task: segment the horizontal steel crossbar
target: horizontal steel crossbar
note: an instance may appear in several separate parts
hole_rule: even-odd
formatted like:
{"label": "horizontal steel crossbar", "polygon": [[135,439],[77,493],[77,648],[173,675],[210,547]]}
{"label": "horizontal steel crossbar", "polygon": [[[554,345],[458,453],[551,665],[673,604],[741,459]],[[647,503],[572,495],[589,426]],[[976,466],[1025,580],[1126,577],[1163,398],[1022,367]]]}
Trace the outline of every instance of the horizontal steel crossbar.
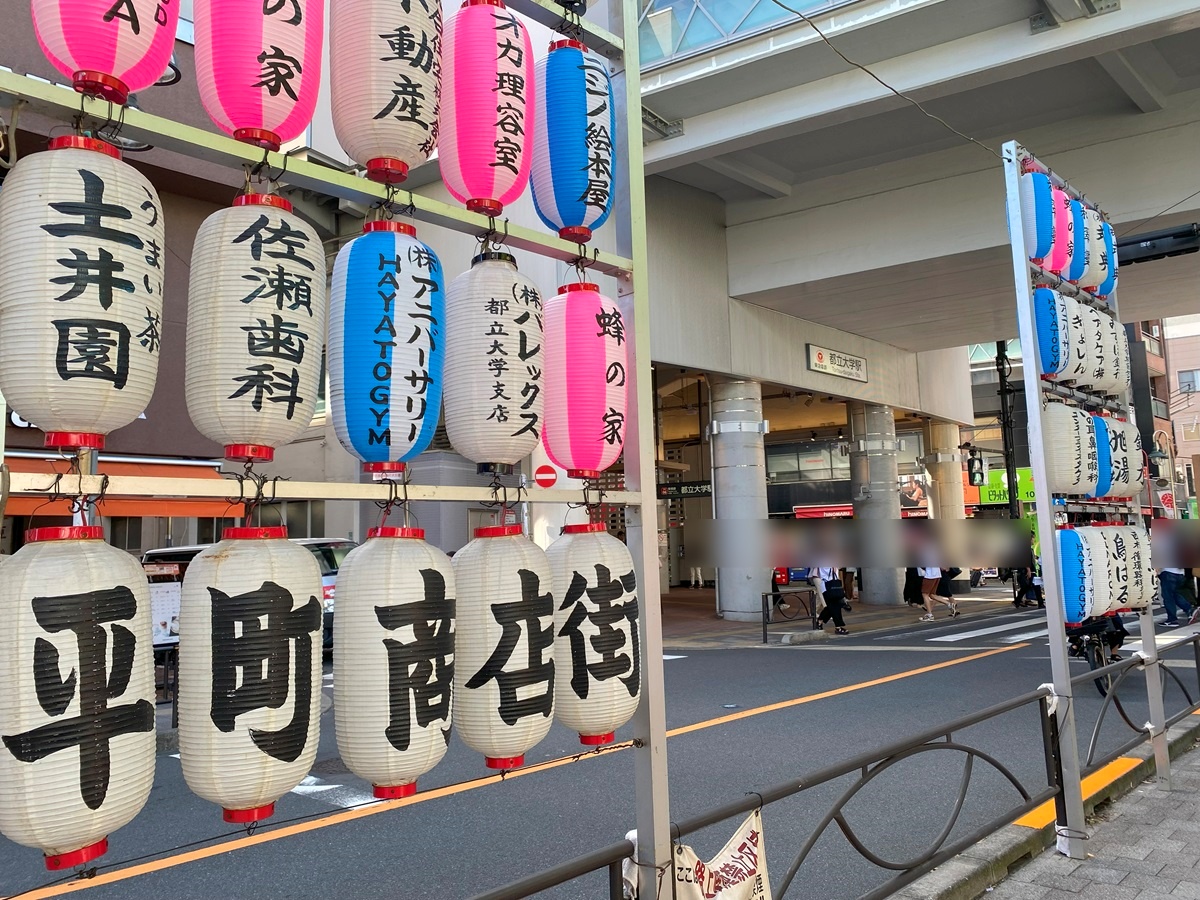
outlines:
{"label": "horizontal steel crossbar", "polygon": [[[69,474],[61,477],[57,484],[57,491],[64,496],[83,494],[98,496],[102,491],[107,498],[199,498],[222,499],[238,496],[238,482],[231,480],[129,476],[107,476],[87,476]],[[386,501],[395,499],[395,492],[385,483],[311,482],[281,480],[267,485],[264,491],[270,499],[287,500],[315,499],[354,501]],[[409,484],[405,493],[410,501],[496,502],[500,496],[487,486],[440,486]],[[13,495],[47,495],[55,492],[55,476],[42,473],[11,473],[9,492]],[[521,490],[520,501],[534,503],[581,504],[585,502],[583,491],[543,489],[534,487]],[[602,503],[612,505],[641,505],[641,493],[628,491],[604,492]],[[517,489],[508,488],[508,499],[514,502],[518,500]],[[593,494],[588,502],[596,502]]]}
{"label": "horizontal steel crossbar", "polygon": [[[264,151],[222,135],[133,109],[126,109],[121,135],[193,158],[236,169],[262,162]],[[22,100],[30,111],[69,122],[81,110],[103,122],[109,118],[111,107],[107,102],[82,97],[71,89],[9,71],[0,71],[0,107],[11,107]],[[350,173],[276,153],[268,153],[267,162],[281,174],[282,183],[369,206],[388,197],[386,187]],[[467,234],[483,234],[493,227],[488,218],[447,203],[413,194],[414,219]],[[509,246],[570,263],[580,259],[580,246],[533,229],[509,222],[504,242]],[[589,268],[617,278],[632,272],[632,260],[609,253],[598,251],[594,263],[589,262]],[[400,194],[406,204],[410,195],[404,190]]]}

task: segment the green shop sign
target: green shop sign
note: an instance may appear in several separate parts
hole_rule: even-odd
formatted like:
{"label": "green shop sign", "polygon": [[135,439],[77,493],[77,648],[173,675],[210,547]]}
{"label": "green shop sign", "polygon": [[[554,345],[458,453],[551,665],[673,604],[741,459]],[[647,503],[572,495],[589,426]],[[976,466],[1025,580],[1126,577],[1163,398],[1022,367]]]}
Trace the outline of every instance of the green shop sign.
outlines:
{"label": "green shop sign", "polygon": [[[988,483],[979,488],[980,496],[980,505],[1006,505],[1009,501],[1009,494],[1006,482],[1006,474],[1004,470],[990,469],[988,473]],[[1019,502],[1030,503],[1036,501],[1031,469],[1027,468],[1017,468],[1018,496]]]}

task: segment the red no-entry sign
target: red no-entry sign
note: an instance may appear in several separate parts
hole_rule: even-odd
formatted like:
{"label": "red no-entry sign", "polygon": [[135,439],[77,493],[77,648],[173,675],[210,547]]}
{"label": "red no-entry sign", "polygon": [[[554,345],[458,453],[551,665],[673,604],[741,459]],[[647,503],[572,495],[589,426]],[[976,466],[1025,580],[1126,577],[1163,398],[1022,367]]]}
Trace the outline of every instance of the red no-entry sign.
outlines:
{"label": "red no-entry sign", "polygon": [[557,473],[553,466],[547,465],[541,465],[535,470],[534,479],[538,486],[545,488],[550,488],[554,486],[557,480]]}

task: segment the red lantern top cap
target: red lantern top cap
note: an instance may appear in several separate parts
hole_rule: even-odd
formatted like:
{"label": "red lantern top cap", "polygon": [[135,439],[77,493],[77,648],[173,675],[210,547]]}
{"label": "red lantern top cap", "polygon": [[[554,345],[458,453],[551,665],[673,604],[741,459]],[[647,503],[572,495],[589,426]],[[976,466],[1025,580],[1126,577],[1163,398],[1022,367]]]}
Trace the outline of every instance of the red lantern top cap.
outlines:
{"label": "red lantern top cap", "polygon": [[503,0],[464,0],[460,8],[465,8],[473,6],[488,5],[502,8],[506,8]]}
{"label": "red lantern top cap", "polygon": [[293,212],[293,204],[285,198],[272,194],[248,193],[234,197],[233,206],[237,207],[250,205],[269,206],[289,212]]}
{"label": "red lantern top cap", "polygon": [[588,291],[599,292],[600,288],[597,284],[584,282],[561,285],[558,289],[558,293],[563,294],[575,291]]}
{"label": "red lantern top cap", "polygon": [[50,139],[48,143],[48,150],[71,149],[80,149],[103,153],[115,159],[121,159],[121,154],[117,147],[101,139],[72,134],[60,136]]}
{"label": "red lantern top cap", "polygon": [[479,538],[489,538],[521,535],[523,531],[522,525],[501,525],[499,526],[489,526],[476,528],[474,532],[474,537]]}
{"label": "red lantern top cap", "polygon": [[570,48],[577,49],[586,53],[587,49],[586,45],[577,40],[571,39],[562,39],[550,42],[549,51],[552,52],[559,49]]}
{"label": "red lantern top cap", "polygon": [[257,540],[288,539],[287,527],[242,526],[244,527],[228,527],[223,530],[222,538],[226,540]]}
{"label": "red lantern top cap", "polygon": [[498,261],[507,263],[517,267],[516,259],[512,254],[496,251],[489,251],[476,255],[472,260],[472,267],[484,261]]}
{"label": "red lantern top cap", "polygon": [[403,234],[414,237],[416,236],[416,230],[414,226],[408,223],[394,220],[373,220],[375,221],[366,222],[363,227],[363,233],[386,232]]}
{"label": "red lantern top cap", "polygon": [[425,530],[421,528],[407,527],[382,526],[370,528],[368,532],[368,538],[399,538],[423,540],[425,536]]}
{"label": "red lantern top cap", "polygon": [[607,528],[603,522],[594,522],[583,524],[570,524],[563,527],[563,534],[582,534],[606,532]]}
{"label": "red lantern top cap", "polygon": [[103,526],[70,526],[68,527],[46,527],[27,530],[25,534],[26,543],[68,540],[104,540]]}

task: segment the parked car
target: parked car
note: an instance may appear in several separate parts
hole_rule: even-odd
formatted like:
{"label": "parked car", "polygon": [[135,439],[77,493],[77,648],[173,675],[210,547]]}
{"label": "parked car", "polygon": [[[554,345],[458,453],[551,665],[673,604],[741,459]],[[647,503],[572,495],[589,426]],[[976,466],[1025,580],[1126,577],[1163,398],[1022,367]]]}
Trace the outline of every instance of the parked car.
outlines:
{"label": "parked car", "polygon": [[[324,624],[323,645],[326,650],[332,649],[336,586],[336,577],[341,564],[347,554],[358,545],[353,541],[321,538],[300,538],[292,541],[308,548],[316,558],[321,572],[323,590]],[[158,566],[159,570],[148,573],[150,583],[165,583],[182,580],[188,565],[200,553],[212,544],[153,549],[144,553],[141,560],[143,565]]]}

